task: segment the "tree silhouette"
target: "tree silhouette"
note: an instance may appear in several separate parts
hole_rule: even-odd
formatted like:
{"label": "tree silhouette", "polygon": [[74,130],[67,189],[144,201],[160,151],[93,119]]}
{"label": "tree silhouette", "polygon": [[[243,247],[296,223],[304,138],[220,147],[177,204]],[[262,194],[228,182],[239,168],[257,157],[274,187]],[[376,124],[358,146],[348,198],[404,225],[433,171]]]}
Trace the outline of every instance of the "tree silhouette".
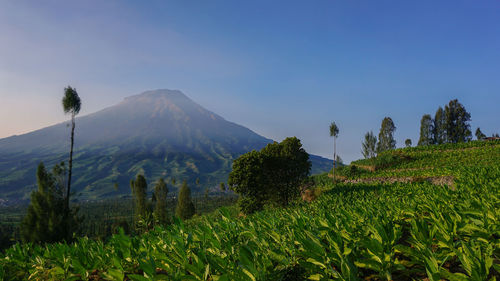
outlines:
{"label": "tree silhouette", "polygon": [[63,240],[70,241],[74,232],[77,232],[81,218],[77,217],[78,209],[72,210],[68,214],[64,208],[65,204],[64,192],[65,188],[65,182],[64,181],[66,170],[63,163],[54,166],[52,172],[48,172],[45,168],[44,163],[39,163],[36,173],[38,189],[32,192],[31,199],[26,215],[21,224],[21,237],[24,242],[32,242],[37,243],[46,242],[51,243]]}
{"label": "tree silhouette", "polygon": [[444,111],[442,107],[439,107],[436,112],[435,114],[433,128],[434,143],[436,144],[440,144],[445,143],[447,139],[446,132],[446,117]]}
{"label": "tree silhouette", "polygon": [[240,197],[238,204],[242,212],[249,214],[261,210],[265,204],[267,197],[267,180],[263,169],[264,163],[264,157],[259,151],[253,150],[242,155],[233,161],[232,168],[228,178],[228,184],[231,190],[232,190],[241,196]]}
{"label": "tree silhouette", "polygon": [[268,198],[272,204],[277,204],[282,207],[286,206],[300,195],[300,185],[307,177],[310,171],[311,163],[309,160],[309,155],[304,149],[299,139],[295,137],[288,137],[280,143],[276,142],[269,144],[261,150],[261,154],[264,160],[263,166],[263,172],[266,180],[260,185],[266,189],[261,191],[268,194]]}
{"label": "tree silhouette", "polygon": [[179,196],[177,205],[176,210],[176,216],[184,220],[189,219],[195,214],[195,208],[191,198],[191,191],[186,182],[185,180],[179,192]]}
{"label": "tree silhouette", "polygon": [[156,201],[153,215],[156,223],[162,225],[164,225],[168,223],[167,205],[167,199],[168,189],[166,184],[163,178],[160,178],[156,184],[154,188],[154,193]]}
{"label": "tree silhouette", "polygon": [[69,215],[69,202],[71,185],[72,171],[72,162],[74,142],[75,119],[76,115],[80,112],[81,106],[81,101],[78,95],[77,91],[70,86],[64,89],[64,96],[62,100],[63,109],[65,114],[71,114],[71,141],[69,163],[68,176],[68,180],[66,193],[65,208],[67,214]]}
{"label": "tree silhouette", "polygon": [[424,114],[421,120],[420,131],[420,137],[418,143],[419,146],[425,146],[433,144],[435,139],[433,135],[434,133],[434,123],[430,114]]}
{"label": "tree silhouette", "polygon": [[480,140],[487,137],[486,136],[483,132],[482,134],[482,131],[480,129],[480,127],[478,127],[475,132],[475,137],[476,135],[477,140]]}
{"label": "tree silhouette", "polygon": [[446,128],[447,136],[447,141],[451,143],[465,142],[471,140],[471,135],[470,126],[469,122],[471,118],[470,113],[468,113],[463,105],[456,99],[450,101],[448,105],[445,106]]}
{"label": "tree silhouette", "polygon": [[412,143],[411,139],[406,139],[405,142],[406,147],[411,147]]}
{"label": "tree silhouette", "polygon": [[243,154],[233,162],[233,167],[228,178],[228,184],[230,188],[241,196],[238,202],[241,211],[247,214],[262,210],[266,203],[282,206],[286,206],[300,195],[300,185],[308,176],[311,166],[307,152],[303,149],[300,140],[295,137],[288,137],[280,143],[274,142],[269,144],[260,151],[253,151]]}
{"label": "tree silhouette", "polygon": [[147,201],[147,184],[146,180],[144,176],[139,174],[136,178],[136,180],[131,180],[130,184],[134,202],[134,216],[136,224],[142,219],[146,219],[148,214]]}
{"label": "tree silhouette", "polygon": [[379,134],[379,138],[378,136],[379,141],[377,145],[377,151],[378,153],[393,149],[396,147],[396,142],[394,139],[393,135],[396,128],[394,124],[392,119],[389,117],[385,117],[382,122],[381,127]]}
{"label": "tree silhouette", "polygon": [[333,160],[334,158],[333,171],[333,182],[335,182],[335,170],[337,165],[336,150],[336,138],[337,138],[339,133],[339,129],[335,122],[332,122],[330,125],[329,129],[330,131],[330,136],[334,138],[334,155]]}
{"label": "tree silhouette", "polygon": [[373,133],[372,131],[365,133],[364,139],[365,138],[363,143],[362,144],[362,153],[363,155],[366,159],[375,157],[376,155],[376,150],[377,138]]}

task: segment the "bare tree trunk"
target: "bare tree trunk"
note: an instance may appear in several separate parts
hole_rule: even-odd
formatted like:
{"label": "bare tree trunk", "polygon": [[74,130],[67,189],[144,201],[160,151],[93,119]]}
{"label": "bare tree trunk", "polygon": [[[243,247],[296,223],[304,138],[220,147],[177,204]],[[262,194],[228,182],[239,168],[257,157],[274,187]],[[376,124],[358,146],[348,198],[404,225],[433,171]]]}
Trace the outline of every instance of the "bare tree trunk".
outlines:
{"label": "bare tree trunk", "polygon": [[66,210],[65,209],[67,216],[69,213],[69,205],[70,189],[71,185],[72,169],[72,158],[73,152],[74,138],[75,120],[75,116],[76,115],[72,114],[72,121],[71,140],[71,144],[70,153],[69,164],[68,179],[67,190],[65,206]]}

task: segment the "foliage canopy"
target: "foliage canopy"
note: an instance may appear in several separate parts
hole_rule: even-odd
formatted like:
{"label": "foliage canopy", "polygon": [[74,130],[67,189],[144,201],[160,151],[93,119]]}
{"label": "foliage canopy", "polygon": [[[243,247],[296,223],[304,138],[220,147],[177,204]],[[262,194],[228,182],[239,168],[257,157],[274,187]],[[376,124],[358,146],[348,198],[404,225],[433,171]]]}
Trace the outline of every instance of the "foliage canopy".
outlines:
{"label": "foliage canopy", "polygon": [[376,156],[376,152],[377,138],[373,133],[372,131],[365,133],[363,144],[362,142],[362,153],[365,159],[372,158]]}
{"label": "foliage canopy", "polygon": [[64,163],[55,165],[52,172],[48,172],[43,163],[39,163],[36,174],[38,189],[32,192],[31,197],[31,201],[26,214],[21,224],[21,236],[23,241],[39,243],[44,242],[56,242],[64,240],[69,241],[73,238],[73,233],[77,232],[81,218],[77,217],[78,209],[70,210],[69,215],[65,211],[65,181],[66,171]]}
{"label": "foliage canopy", "polygon": [[394,124],[393,120],[389,117],[385,117],[382,122],[378,138],[377,149],[378,153],[393,149],[396,147],[396,142],[394,138],[394,131],[396,130],[396,126]]}
{"label": "foliage canopy", "polygon": [[178,203],[176,209],[176,216],[184,220],[189,219],[194,216],[195,212],[195,207],[192,201],[191,196],[191,191],[189,187],[186,182],[187,181],[184,181],[180,190],[179,193]]}
{"label": "foliage canopy", "polygon": [[250,213],[261,210],[266,203],[275,204],[281,206],[286,206],[300,195],[300,183],[306,179],[311,167],[309,156],[302,147],[300,140],[295,137],[288,137],[280,143],[275,142],[269,144],[260,151],[252,151],[241,156],[233,162],[233,169],[229,176],[228,183],[232,190],[241,195],[240,206],[243,212]]}

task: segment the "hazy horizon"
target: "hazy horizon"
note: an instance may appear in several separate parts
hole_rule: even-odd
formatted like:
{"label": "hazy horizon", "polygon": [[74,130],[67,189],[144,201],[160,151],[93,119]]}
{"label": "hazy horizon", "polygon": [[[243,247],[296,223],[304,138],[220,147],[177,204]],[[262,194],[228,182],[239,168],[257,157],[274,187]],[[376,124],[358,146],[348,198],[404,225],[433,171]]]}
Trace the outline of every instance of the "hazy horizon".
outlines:
{"label": "hazy horizon", "polygon": [[66,121],[60,104],[64,87],[71,85],[77,89],[82,99],[82,116],[119,103],[126,97],[153,89],[178,89],[202,106],[265,137],[280,141],[288,136],[298,136],[309,153],[332,158],[334,141],[329,137],[328,126],[333,120],[341,127],[336,151],[347,162],[361,158],[360,152],[363,135],[371,130],[377,135],[383,118],[389,115],[397,127],[395,137],[399,148],[407,137],[417,144],[422,114],[434,114],[437,108],[457,98],[472,115],[471,131],[479,127],[488,135],[499,132],[497,106],[500,101],[499,65],[500,61],[500,24],[498,17],[500,6],[496,1],[473,2],[455,1],[406,3],[387,1],[374,3],[318,1],[313,4],[291,1],[286,3],[213,1],[196,3],[152,1],[147,4],[131,1],[88,1],[79,3],[62,1],[5,1],[0,4],[0,31],[3,35],[0,49],[0,138],[21,134]]}

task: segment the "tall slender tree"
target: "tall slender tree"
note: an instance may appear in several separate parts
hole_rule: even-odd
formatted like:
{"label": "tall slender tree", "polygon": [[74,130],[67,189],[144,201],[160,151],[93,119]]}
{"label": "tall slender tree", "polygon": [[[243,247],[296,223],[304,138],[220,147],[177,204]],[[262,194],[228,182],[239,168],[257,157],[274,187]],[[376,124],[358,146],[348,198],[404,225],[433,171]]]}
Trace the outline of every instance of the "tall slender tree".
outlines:
{"label": "tall slender tree", "polygon": [[146,218],[148,214],[147,199],[147,183],[145,178],[142,174],[138,174],[135,180],[131,180],[130,184],[134,202],[134,216],[136,224],[142,219]]}
{"label": "tall slender tree", "polygon": [[163,178],[160,178],[156,184],[154,190],[155,199],[156,199],[155,207],[153,215],[156,223],[162,225],[164,225],[168,223],[167,205],[167,199],[168,189],[166,184]]}
{"label": "tall slender tree", "polygon": [[425,146],[430,145],[434,143],[434,138],[433,134],[434,130],[433,126],[433,121],[431,115],[427,114],[423,115],[423,116],[421,120],[420,131],[420,137],[418,143],[419,146]]}
{"label": "tall slender tree", "polygon": [[191,191],[186,182],[185,180],[179,192],[179,196],[177,205],[176,210],[176,216],[184,220],[189,219],[195,214],[195,207],[192,201],[191,195]]}
{"label": "tall slender tree", "polygon": [[378,153],[393,149],[396,147],[396,141],[395,141],[393,136],[396,129],[396,128],[393,121],[390,117],[385,117],[382,122],[381,127],[379,134],[379,138],[378,136],[379,141],[377,145],[377,151]]}
{"label": "tall slender tree", "polygon": [[453,143],[463,142],[470,141],[472,134],[470,130],[470,126],[469,122],[471,119],[470,113],[466,111],[465,107],[456,99],[449,101],[449,104],[445,106],[446,125],[447,139],[448,142]]}
{"label": "tall slender tree", "polygon": [[75,123],[75,119],[76,115],[80,112],[81,106],[81,101],[79,96],[76,90],[70,86],[69,86],[64,89],[64,96],[62,102],[64,113],[71,115],[71,142],[69,159],[68,180],[66,193],[65,204],[64,208],[67,214],[69,214],[69,204],[71,184],[72,172],[74,139]]}
{"label": "tall slender tree", "polygon": [[362,144],[362,153],[363,155],[366,159],[375,157],[376,156],[376,152],[377,138],[373,133],[372,131],[366,133],[364,137],[364,141]]}
{"label": "tall slender tree", "polygon": [[436,144],[440,144],[445,143],[447,139],[446,132],[446,117],[444,111],[442,107],[439,107],[436,112],[435,114],[433,127],[433,131],[434,143]]}
{"label": "tall slender tree", "polygon": [[330,128],[330,136],[334,138],[334,153],[333,176],[333,182],[335,182],[335,172],[337,164],[336,151],[336,140],[338,136],[339,132],[339,129],[335,122],[332,122],[330,125],[329,130]]}
{"label": "tall slender tree", "polygon": [[480,127],[478,127],[475,132],[475,137],[476,135],[477,140],[480,140],[487,137],[486,136],[483,132],[482,134],[482,131],[480,129]]}

